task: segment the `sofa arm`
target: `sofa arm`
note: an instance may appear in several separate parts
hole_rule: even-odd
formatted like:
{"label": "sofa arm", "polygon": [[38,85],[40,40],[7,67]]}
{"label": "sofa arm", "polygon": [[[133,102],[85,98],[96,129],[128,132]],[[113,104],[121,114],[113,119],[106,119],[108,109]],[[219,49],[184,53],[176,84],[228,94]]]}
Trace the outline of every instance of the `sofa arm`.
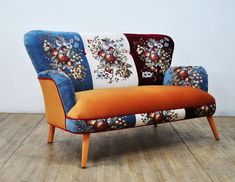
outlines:
{"label": "sofa arm", "polygon": [[170,67],[166,72],[164,76],[164,80],[162,84],[167,85],[188,86],[196,88],[199,88],[205,91],[208,91],[208,76],[206,71],[203,67],[199,66],[177,66],[173,67]]}
{"label": "sofa arm", "polygon": [[63,105],[63,108],[66,114],[68,113],[71,108],[75,105],[76,101],[75,93],[74,88],[70,79],[64,72],[55,70],[45,70],[47,71],[40,72],[38,75],[38,79],[41,80],[52,80],[55,84],[57,88],[58,94],[59,92],[60,99]]}

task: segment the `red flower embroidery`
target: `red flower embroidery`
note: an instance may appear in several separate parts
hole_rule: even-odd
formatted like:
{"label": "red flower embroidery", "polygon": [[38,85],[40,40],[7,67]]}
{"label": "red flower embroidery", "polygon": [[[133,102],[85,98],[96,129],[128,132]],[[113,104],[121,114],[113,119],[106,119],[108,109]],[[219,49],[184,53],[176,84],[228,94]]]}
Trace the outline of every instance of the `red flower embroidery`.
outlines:
{"label": "red flower embroidery", "polygon": [[[85,72],[85,68],[82,64],[82,59],[81,54],[83,53],[75,53],[72,49],[74,44],[71,42],[74,42],[74,39],[70,39],[70,41],[66,41],[64,38],[59,36],[60,37],[56,37],[50,38],[50,41],[46,39],[44,40],[43,47],[44,51],[46,52],[50,59],[52,68],[56,70],[60,70],[66,72],[67,69],[67,74],[77,80],[79,80],[84,79],[86,75]],[[75,39],[77,39],[76,36]]]}
{"label": "red flower embroidery", "polygon": [[96,67],[98,68],[93,71],[97,74],[97,78],[102,79],[108,79],[110,84],[111,83],[115,80],[117,82],[121,79],[126,79],[130,77],[132,73],[131,68],[133,67],[128,63],[127,62],[128,58],[127,57],[127,51],[124,47],[124,42],[123,38],[112,40],[108,38],[101,39],[99,36],[95,36],[94,39],[88,39],[88,47],[90,50],[95,60],[99,61],[99,65]]}
{"label": "red flower embroidery", "polygon": [[162,38],[164,39],[156,40],[151,38],[147,40],[140,39],[139,41],[134,42],[135,48],[136,46],[136,51],[142,61],[144,61],[145,65],[145,66],[142,72],[142,77],[145,78],[154,78],[156,81],[159,76],[160,75],[158,74],[163,75],[170,66],[171,60],[171,56],[173,51],[169,46],[170,39],[166,37]]}

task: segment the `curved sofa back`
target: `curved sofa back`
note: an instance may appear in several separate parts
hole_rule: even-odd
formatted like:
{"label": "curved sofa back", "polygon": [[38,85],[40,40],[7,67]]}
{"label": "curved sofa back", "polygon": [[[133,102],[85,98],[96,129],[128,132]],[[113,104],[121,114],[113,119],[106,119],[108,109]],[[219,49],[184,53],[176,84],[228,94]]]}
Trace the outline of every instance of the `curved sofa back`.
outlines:
{"label": "curved sofa back", "polygon": [[98,88],[119,87],[143,85],[161,85],[163,82],[163,75],[170,66],[172,58],[174,46],[174,42],[169,36],[157,34],[108,34],[93,34],[91,33],[83,34],[72,32],[61,32],[34,30],[25,34],[24,39],[24,43],[37,73],[47,70],[61,70],[69,76],[74,86],[75,91],[89,90]]}

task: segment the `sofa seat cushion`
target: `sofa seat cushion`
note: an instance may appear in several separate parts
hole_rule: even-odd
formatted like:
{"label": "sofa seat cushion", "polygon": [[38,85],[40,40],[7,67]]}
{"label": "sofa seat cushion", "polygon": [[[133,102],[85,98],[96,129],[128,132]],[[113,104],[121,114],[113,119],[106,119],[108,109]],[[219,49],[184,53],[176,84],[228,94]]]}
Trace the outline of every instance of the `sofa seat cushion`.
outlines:
{"label": "sofa seat cushion", "polygon": [[133,87],[109,88],[92,90],[77,92],[76,95],[77,101],[74,107],[70,110],[68,114],[68,118],[85,120],[101,118],[106,118],[125,115],[142,113],[160,111],[165,110],[185,108],[189,107],[200,106],[206,105],[215,104],[215,99],[211,95],[206,92],[196,88],[180,86],[135,86]]}

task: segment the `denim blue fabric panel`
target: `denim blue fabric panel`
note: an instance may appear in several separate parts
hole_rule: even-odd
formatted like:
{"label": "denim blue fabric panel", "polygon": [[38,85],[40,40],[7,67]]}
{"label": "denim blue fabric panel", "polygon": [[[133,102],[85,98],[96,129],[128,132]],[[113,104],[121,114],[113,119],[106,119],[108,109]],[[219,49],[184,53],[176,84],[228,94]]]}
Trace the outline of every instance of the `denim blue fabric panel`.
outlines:
{"label": "denim blue fabric panel", "polygon": [[88,120],[78,120],[67,118],[66,119],[66,129],[74,133],[84,133],[99,132],[113,130],[128,128],[135,127],[136,121],[135,115],[130,115],[126,116],[122,116],[104,119]]}
{"label": "denim blue fabric panel", "polygon": [[206,71],[203,67],[199,66],[174,66],[176,67],[171,67],[166,71],[163,84],[166,85],[173,85],[184,86],[188,86],[196,88],[199,88],[205,91],[208,91],[208,76]]}
{"label": "denim blue fabric panel", "polygon": [[80,134],[82,133],[86,133],[87,127],[85,126],[87,126],[85,122],[86,121],[80,120],[75,120],[67,118],[66,119],[66,130],[70,131],[71,132]]}
{"label": "denim blue fabric panel", "polygon": [[74,89],[70,79],[65,73],[61,71],[51,70],[47,70],[42,72],[41,71],[38,75],[38,78],[48,78],[53,79],[58,89],[60,96],[61,97],[64,109],[64,110],[67,114],[71,108],[75,105],[76,101],[76,99]]}
{"label": "denim blue fabric panel", "polygon": [[25,34],[24,39],[24,43],[28,53],[37,72],[38,73],[47,70],[58,70],[62,71],[67,74],[70,78],[74,86],[75,91],[79,91],[84,90],[93,89],[92,78],[88,62],[85,54],[83,42],[80,35],[78,33],[70,32],[57,32],[34,30],[36,31],[31,31]]}

